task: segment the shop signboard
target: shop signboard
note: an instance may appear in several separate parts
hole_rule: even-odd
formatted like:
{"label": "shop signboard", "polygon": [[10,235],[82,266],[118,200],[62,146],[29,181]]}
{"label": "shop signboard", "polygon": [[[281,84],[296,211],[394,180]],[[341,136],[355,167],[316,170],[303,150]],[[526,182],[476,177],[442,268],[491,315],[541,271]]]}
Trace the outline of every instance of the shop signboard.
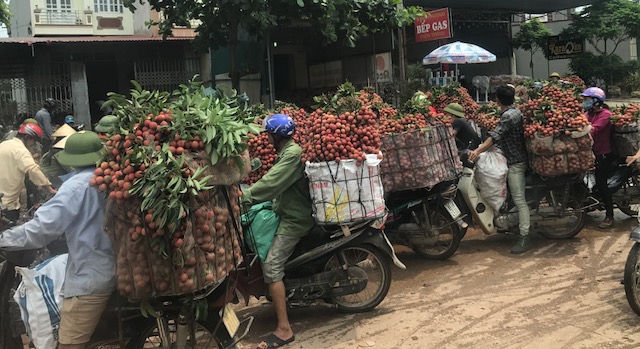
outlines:
{"label": "shop signboard", "polygon": [[342,61],[331,61],[326,63],[325,64],[325,79],[326,87],[331,87],[340,85],[343,81],[342,70]]}
{"label": "shop signboard", "polygon": [[452,36],[452,29],[451,14],[448,8],[441,9],[428,12],[423,16],[416,19],[414,23],[416,39],[416,42],[421,42],[428,41],[451,38]]}
{"label": "shop signboard", "polygon": [[322,64],[310,65],[309,68],[309,80],[311,88],[320,88],[325,86],[325,65],[323,62]]}
{"label": "shop signboard", "polygon": [[549,36],[547,42],[547,56],[549,60],[553,60],[573,58],[577,57],[585,52],[584,39],[577,37],[571,37]]}
{"label": "shop signboard", "polygon": [[313,88],[332,87],[340,85],[343,81],[342,61],[332,61],[314,65],[309,65],[309,75],[310,87]]}
{"label": "shop signboard", "polygon": [[392,63],[391,52],[376,54],[375,57],[376,83],[388,83],[392,82]]}

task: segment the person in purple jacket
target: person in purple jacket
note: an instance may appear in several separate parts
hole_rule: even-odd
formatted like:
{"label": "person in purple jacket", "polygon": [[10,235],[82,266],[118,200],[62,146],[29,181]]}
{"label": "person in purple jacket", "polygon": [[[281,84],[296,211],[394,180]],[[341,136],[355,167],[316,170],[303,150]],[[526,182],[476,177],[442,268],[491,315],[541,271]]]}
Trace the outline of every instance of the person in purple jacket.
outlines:
{"label": "person in purple jacket", "polygon": [[602,89],[595,87],[589,87],[581,95],[583,98],[583,108],[592,127],[590,132],[594,142],[593,149],[596,158],[595,171],[597,188],[605,208],[606,216],[604,220],[598,227],[602,229],[608,229],[614,226],[612,194],[608,188],[607,181],[614,161],[614,157],[612,153],[611,141],[612,125],[610,121],[611,113],[604,103],[606,96]]}

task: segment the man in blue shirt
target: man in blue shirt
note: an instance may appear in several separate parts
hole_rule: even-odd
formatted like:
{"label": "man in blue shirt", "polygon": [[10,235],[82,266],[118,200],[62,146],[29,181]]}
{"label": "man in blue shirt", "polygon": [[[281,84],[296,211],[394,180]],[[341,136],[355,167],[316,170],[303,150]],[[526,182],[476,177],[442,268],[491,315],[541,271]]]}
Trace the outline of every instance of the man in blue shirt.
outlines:
{"label": "man in blue shirt", "polygon": [[33,219],[25,224],[8,230],[0,235],[0,248],[7,250],[18,250],[42,248],[64,234],[69,250],[64,290],[64,302],[61,312],[61,320],[59,332],[59,349],[84,349],[95,329],[108,300],[115,289],[115,260],[110,239],[103,231],[103,220],[107,200],[105,195],[89,185],[97,161],[101,159],[104,151],[103,144],[97,134],[87,131],[82,131],[68,137],[65,148],[60,154],[58,160],[62,165],[75,168],[59,189],[56,195],[37,210]]}

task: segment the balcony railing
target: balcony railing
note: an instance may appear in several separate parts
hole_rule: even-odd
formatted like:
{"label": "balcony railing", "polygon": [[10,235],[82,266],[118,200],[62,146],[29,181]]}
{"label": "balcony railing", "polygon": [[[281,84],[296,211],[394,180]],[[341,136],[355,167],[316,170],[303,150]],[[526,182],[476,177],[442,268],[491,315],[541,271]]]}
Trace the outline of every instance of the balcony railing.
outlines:
{"label": "balcony railing", "polygon": [[87,13],[84,11],[66,10],[35,10],[35,24],[56,25],[91,25],[91,15],[87,16]]}

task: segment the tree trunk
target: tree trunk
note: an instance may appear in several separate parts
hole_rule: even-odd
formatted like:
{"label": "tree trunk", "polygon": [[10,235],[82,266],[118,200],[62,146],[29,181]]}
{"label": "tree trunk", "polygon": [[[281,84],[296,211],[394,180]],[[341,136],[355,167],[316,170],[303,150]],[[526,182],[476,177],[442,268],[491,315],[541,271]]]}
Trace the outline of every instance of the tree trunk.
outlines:
{"label": "tree trunk", "polygon": [[534,57],[533,50],[530,55],[530,65],[531,73],[531,77],[534,78],[534,70],[533,55]]}
{"label": "tree trunk", "polygon": [[230,70],[229,74],[231,79],[233,89],[239,92],[240,88],[240,75],[238,70],[237,59],[238,61],[237,53],[238,39],[237,41],[238,33],[238,19],[231,19],[229,26],[229,40],[228,45],[230,61]]}

